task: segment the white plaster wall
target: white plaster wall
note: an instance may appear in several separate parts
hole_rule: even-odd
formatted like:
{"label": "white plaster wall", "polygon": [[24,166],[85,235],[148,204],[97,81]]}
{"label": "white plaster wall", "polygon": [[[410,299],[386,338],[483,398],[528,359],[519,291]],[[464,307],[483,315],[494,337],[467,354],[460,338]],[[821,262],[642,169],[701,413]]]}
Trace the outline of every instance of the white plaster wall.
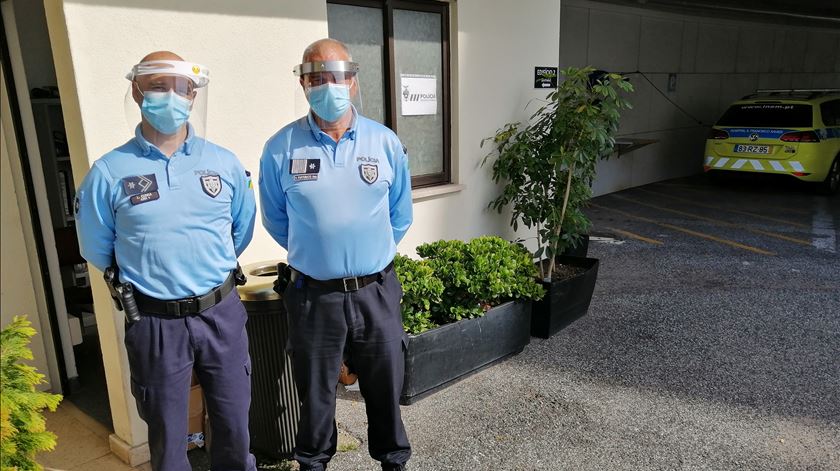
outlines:
{"label": "white plaster wall", "polygon": [[[823,29],[784,26],[679,15],[581,0],[563,0],[560,36],[560,67],[592,65],[597,68],[619,72],[641,71],[672,100],[705,124],[712,124],[731,102],[759,88],[807,88],[840,87],[840,31]],[[633,75],[631,79],[637,91],[629,97],[635,108],[623,115],[619,134],[633,137],[659,139],[658,143],[616,159],[600,162],[593,190],[597,195],[661,180],[702,172],[702,155],[706,129],[674,107],[641,76]],[[668,73],[677,73],[677,90],[671,93],[666,92]]]}
{"label": "white plaster wall", "polygon": [[[207,134],[209,139],[232,150],[255,176],[264,142],[282,126],[305,113],[304,102],[296,97],[299,86],[291,71],[307,44],[327,35],[325,2],[298,0],[281,2],[265,1],[244,3],[192,0],[173,2],[158,0],[80,0],[65,2],[65,12],[88,160],[92,162],[106,152],[126,141],[133,133],[125,123],[123,103],[128,84],[124,74],[147,53],[156,50],[172,50],[188,60],[206,65],[212,71],[209,89]],[[264,230],[258,229],[251,245],[241,258],[244,263],[280,256],[280,251]],[[85,174],[74,172],[78,184]]]}
{"label": "white plaster wall", "polygon": [[398,249],[403,253],[412,254],[417,244],[440,239],[466,239],[485,234],[495,234],[513,238],[506,215],[500,215],[487,209],[487,205],[499,192],[490,179],[490,168],[478,165],[490,149],[480,147],[481,139],[492,135],[505,124],[527,118],[536,109],[533,101],[545,98],[547,91],[533,89],[534,66],[555,66],[558,58],[558,40],[560,33],[560,2],[556,0],[531,0],[525,3],[507,0],[460,0],[452,4],[457,18],[452,23],[452,55],[456,62],[453,66],[453,171],[456,183],[466,185],[462,192],[415,203],[415,223]]}

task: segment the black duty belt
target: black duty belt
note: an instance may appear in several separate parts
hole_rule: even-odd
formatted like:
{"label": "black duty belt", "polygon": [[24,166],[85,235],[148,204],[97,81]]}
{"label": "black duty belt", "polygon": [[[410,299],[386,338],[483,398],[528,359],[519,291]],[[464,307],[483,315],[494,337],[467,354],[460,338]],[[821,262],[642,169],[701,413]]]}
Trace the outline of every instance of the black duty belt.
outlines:
{"label": "black duty belt", "polygon": [[348,292],[356,291],[374,282],[382,280],[383,274],[390,272],[393,268],[393,262],[390,262],[382,271],[369,275],[364,276],[340,278],[327,280],[318,280],[307,275],[292,268],[291,271],[291,282],[296,283],[298,279],[302,277],[306,286],[321,289],[333,291]]}
{"label": "black duty belt", "polygon": [[135,290],[134,294],[139,311],[143,314],[159,315],[173,317],[182,317],[200,313],[216,305],[230,293],[234,287],[234,277],[232,272],[223,283],[204,295],[172,300],[160,300],[143,294]]}

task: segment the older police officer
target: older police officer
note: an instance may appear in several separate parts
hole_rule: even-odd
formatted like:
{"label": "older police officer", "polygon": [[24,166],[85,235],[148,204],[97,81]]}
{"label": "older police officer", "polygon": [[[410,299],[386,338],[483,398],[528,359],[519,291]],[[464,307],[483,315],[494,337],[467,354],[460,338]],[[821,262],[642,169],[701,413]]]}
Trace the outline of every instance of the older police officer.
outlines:
{"label": "older police officer", "polygon": [[296,69],[312,112],[282,129],[266,143],[261,161],[260,190],[263,224],[276,241],[287,250],[292,280],[284,294],[290,322],[290,347],[301,406],[301,416],[294,455],[303,470],[323,470],[336,451],[335,394],[341,361],[345,352],[356,370],[368,413],[369,453],[387,470],[401,470],[412,453],[400,414],[398,400],[403,384],[405,338],[399,308],[402,292],[392,264],[397,245],[412,222],[410,173],[404,148],[393,131],[358,114],[351,99],[358,94],[357,68],[345,45],[327,38],[309,45]]}
{"label": "older police officer", "polygon": [[182,471],[191,469],[186,456],[188,396],[193,368],[204,390],[212,431],[211,469],[255,471],[255,460],[249,451],[250,364],[245,326],[247,314],[235,291],[233,277],[238,257],[251,240],[256,209],[249,174],[232,153],[200,137],[208,72],[205,67],[189,62],[170,52],[155,52],[145,57],[130,73],[129,107],[141,114],[134,138],[96,161],[77,192],[76,209],[77,229],[83,256],[99,270],[117,267],[120,278],[113,282],[133,293],[140,315],[126,325],[125,342],[131,373],[131,387],[141,417],[147,422],[152,468],[157,471]]}

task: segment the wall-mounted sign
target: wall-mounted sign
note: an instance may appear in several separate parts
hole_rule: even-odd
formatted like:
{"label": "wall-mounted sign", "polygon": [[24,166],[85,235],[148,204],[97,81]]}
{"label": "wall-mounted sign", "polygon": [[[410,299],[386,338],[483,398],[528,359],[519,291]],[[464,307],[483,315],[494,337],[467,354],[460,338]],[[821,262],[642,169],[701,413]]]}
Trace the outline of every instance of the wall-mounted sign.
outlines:
{"label": "wall-mounted sign", "polygon": [[435,75],[401,74],[401,88],[400,92],[401,100],[401,114],[404,116],[433,115],[437,114],[437,80]]}
{"label": "wall-mounted sign", "polygon": [[557,83],[558,67],[535,67],[535,74],[534,89],[557,88]]}

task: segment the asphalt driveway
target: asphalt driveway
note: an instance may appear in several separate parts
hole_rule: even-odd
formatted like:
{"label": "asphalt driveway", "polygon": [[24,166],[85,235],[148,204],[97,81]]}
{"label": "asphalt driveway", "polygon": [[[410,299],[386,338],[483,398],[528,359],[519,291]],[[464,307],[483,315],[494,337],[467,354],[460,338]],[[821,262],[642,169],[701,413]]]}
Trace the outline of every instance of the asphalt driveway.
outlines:
{"label": "asphalt driveway", "polygon": [[[701,177],[658,183],[594,199],[590,213],[594,222],[590,255],[602,261],[590,313],[547,341],[535,339],[522,353],[402,410],[414,450],[410,470],[661,470],[684,469],[733,470],[840,470],[840,218],[840,198],[819,197],[795,186],[736,183],[716,188]],[[330,465],[330,471],[379,469],[366,453],[366,427],[363,404],[354,393],[342,393],[337,415],[341,428],[361,441],[357,449],[339,453]]]}

